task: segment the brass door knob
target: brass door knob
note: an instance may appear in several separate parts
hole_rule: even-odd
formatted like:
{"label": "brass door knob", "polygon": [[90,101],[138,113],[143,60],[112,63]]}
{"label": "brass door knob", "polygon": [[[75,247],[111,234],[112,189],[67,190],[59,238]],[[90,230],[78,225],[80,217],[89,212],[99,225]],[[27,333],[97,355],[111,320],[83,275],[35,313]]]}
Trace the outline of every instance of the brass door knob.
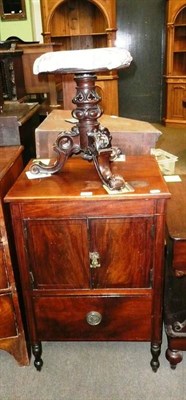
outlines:
{"label": "brass door knob", "polygon": [[100,260],[100,256],[98,252],[91,252],[89,253],[90,261],[90,268],[99,268],[101,267]]}
{"label": "brass door knob", "polygon": [[98,325],[99,325],[102,319],[102,315],[98,312],[96,311],[92,311],[88,313],[87,312],[86,319],[86,320],[88,324],[93,326]]}

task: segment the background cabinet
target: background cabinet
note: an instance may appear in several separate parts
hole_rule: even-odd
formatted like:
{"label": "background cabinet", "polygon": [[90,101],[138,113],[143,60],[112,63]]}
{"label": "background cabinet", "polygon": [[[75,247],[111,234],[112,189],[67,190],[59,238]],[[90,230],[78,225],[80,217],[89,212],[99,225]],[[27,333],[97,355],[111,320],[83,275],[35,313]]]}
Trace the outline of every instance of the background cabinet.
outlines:
{"label": "background cabinet", "polygon": [[114,45],[116,26],[116,21],[115,0],[97,0],[93,3],[87,0],[71,0],[63,1],[53,0],[49,2],[46,0],[41,0],[41,7],[43,26],[43,34],[45,42],[54,42],[58,41],[61,45],[61,49],[66,50],[82,49],[86,48],[105,47]]}
{"label": "background cabinet", "polygon": [[48,99],[48,103],[53,107],[58,106],[58,94],[61,90],[61,79],[59,75],[48,74],[44,74],[34,75],[33,72],[33,67],[34,61],[44,53],[49,52],[60,50],[59,46],[49,43],[42,44],[34,43],[27,44],[17,43],[17,48],[22,51],[23,55],[22,54],[23,69],[25,84],[25,91],[28,96],[36,95],[36,99],[38,99],[41,103],[45,100],[43,94],[47,94]]}
{"label": "background cabinet", "polygon": [[[44,43],[55,43],[60,45],[61,50],[68,50],[94,48],[105,47],[110,47],[115,45],[116,31],[116,7],[115,0],[97,0],[93,2],[86,0],[73,0],[61,1],[55,0],[49,1],[45,0],[41,0],[41,7]],[[97,87],[98,94],[101,94],[103,101],[102,105],[106,114],[118,114],[118,77],[116,71],[111,71],[104,74],[98,74]],[[63,94],[63,105],[64,109],[72,109],[72,99],[75,94],[75,85],[72,74],[66,78],[62,76]],[[114,98],[114,102],[109,100]],[[107,94],[110,93],[109,99]]]}
{"label": "background cabinet", "polygon": [[[126,163],[117,162],[112,165],[114,173],[123,175],[127,181],[136,185],[133,193],[113,196],[106,193],[93,165],[79,158],[69,159],[62,173],[38,181],[27,179],[24,172],[6,197],[6,201],[10,202],[19,261],[19,266],[25,303],[30,340],[35,358],[35,365],[38,370],[42,368],[41,349],[41,341],[50,340],[111,340],[150,341],[152,356],[151,366],[155,372],[159,365],[158,357],[160,353],[162,329],[163,271],[164,238],[165,206],[169,193],[153,156],[128,156]],[[92,194],[88,199],[83,193],[91,190]],[[158,188],[157,194],[152,191]]]}
{"label": "background cabinet", "polygon": [[[11,147],[0,147],[0,349],[5,350],[12,354],[20,365],[29,365],[29,360],[20,310],[17,290],[14,277],[13,266],[15,267],[15,251],[13,247],[13,235],[11,235],[10,224],[10,216],[7,209],[3,203],[3,198],[20,173],[23,167],[21,154],[23,149],[20,147],[13,146]],[[14,264],[11,263],[13,258]],[[14,254],[14,258],[10,257]]]}
{"label": "background cabinet", "polygon": [[166,356],[172,368],[174,369],[178,363],[182,361],[183,356],[182,352],[186,350],[186,213],[185,204],[186,182],[186,175],[181,175],[181,182],[177,183],[171,182],[167,184],[171,193],[171,198],[168,203],[167,212],[167,238],[166,267],[165,290],[164,318],[165,322],[165,330],[167,335],[168,347],[166,352]]}
{"label": "background cabinet", "polygon": [[25,95],[25,87],[23,70],[22,59],[22,51],[9,49],[10,50],[4,50],[0,49],[0,81],[1,105],[3,105],[4,100],[13,101],[23,98]]}
{"label": "background cabinet", "polygon": [[168,0],[167,7],[167,66],[166,75],[167,97],[167,105],[166,116],[165,120],[166,124],[171,123],[186,124],[186,4],[185,0],[177,0],[176,2],[173,0]]}

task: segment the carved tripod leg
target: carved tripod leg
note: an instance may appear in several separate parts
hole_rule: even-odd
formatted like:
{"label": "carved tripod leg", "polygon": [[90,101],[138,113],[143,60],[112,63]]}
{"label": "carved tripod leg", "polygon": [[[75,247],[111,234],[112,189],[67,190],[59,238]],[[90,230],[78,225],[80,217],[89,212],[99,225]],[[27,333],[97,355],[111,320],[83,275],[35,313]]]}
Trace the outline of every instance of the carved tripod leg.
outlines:
{"label": "carved tripod leg", "polygon": [[159,361],[159,357],[161,352],[161,346],[160,344],[152,343],[151,344],[151,349],[152,359],[150,363],[151,366],[153,371],[156,372],[157,372],[158,369],[160,365]]}
{"label": "carved tripod leg", "polygon": [[107,148],[109,149],[104,149],[99,151],[98,156],[97,155],[93,155],[93,161],[99,176],[103,183],[107,186],[112,190],[119,190],[125,187],[125,182],[123,177],[119,175],[115,175],[111,173],[110,166],[110,159],[112,151],[112,148]]}
{"label": "carved tripod leg", "polygon": [[47,165],[42,162],[38,160],[36,160],[31,164],[30,168],[30,172],[34,174],[43,173],[48,173],[53,174],[61,170],[63,167],[68,158],[73,154],[77,154],[80,150],[78,145],[74,143],[72,137],[62,132],[62,133],[58,135],[57,139],[53,147],[54,149],[57,154],[57,158],[54,163],[55,164],[49,165]]}
{"label": "carved tripod leg", "polygon": [[41,369],[43,365],[43,361],[41,357],[42,353],[42,346],[40,342],[39,343],[33,344],[32,347],[32,351],[35,358],[34,363],[34,365],[38,371],[41,371]]}

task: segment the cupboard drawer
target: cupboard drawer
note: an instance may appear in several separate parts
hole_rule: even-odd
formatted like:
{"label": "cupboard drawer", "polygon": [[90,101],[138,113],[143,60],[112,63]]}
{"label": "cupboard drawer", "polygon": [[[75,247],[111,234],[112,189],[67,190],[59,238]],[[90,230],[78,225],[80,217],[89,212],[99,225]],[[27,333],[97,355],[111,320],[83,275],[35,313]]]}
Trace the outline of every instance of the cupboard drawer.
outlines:
{"label": "cupboard drawer", "polygon": [[6,289],[8,287],[8,283],[6,271],[6,263],[5,258],[4,249],[2,244],[0,244],[0,290],[2,289]]}
{"label": "cupboard drawer", "polygon": [[34,304],[37,338],[40,340],[131,340],[149,340],[151,337],[151,305],[152,301],[151,296],[124,297],[115,297],[111,296],[107,297],[102,296],[98,297],[90,297],[86,296],[82,297],[35,297],[33,300]]}
{"label": "cupboard drawer", "polygon": [[11,295],[0,295],[0,317],[1,321],[0,326],[0,339],[2,338],[6,338],[14,336],[17,336],[17,333],[15,319],[15,314],[13,306]]}

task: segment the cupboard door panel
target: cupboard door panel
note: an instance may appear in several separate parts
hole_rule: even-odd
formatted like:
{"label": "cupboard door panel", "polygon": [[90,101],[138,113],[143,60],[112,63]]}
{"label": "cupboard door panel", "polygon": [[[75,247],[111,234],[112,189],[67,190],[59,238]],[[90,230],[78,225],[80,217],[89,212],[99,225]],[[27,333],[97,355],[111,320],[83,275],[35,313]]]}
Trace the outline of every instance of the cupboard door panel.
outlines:
{"label": "cupboard door panel", "polygon": [[[34,305],[37,335],[38,339],[45,340],[136,340],[149,340],[151,337],[151,304],[152,300],[151,295],[142,296],[114,297],[115,296],[103,297],[76,296],[70,297],[34,297]],[[96,320],[96,325],[92,324],[95,319],[95,311],[100,318]],[[91,315],[94,311],[94,316]]]}
{"label": "cupboard door panel", "polygon": [[12,300],[11,295],[0,295],[0,314],[1,318],[0,329],[0,339],[15,336],[19,333],[16,330],[15,317],[15,313],[13,308],[13,304]]}
{"label": "cupboard door panel", "polygon": [[174,118],[183,119],[184,117],[184,111],[183,104],[183,100],[186,94],[186,90],[184,85],[179,84],[177,85],[173,85],[172,88],[172,97],[171,95],[172,100],[171,104],[172,110],[171,110],[173,119]]}
{"label": "cupboard door panel", "polygon": [[138,217],[136,218],[130,218],[92,219],[90,223],[91,239],[90,244],[91,248],[91,252],[98,252],[100,267],[98,268],[91,268],[92,280],[94,288],[130,287],[143,288],[150,287],[150,272],[152,267],[153,253],[153,243],[151,231],[153,224],[153,218]]}
{"label": "cupboard door panel", "polygon": [[28,262],[29,262],[33,280],[33,284],[35,288],[53,287],[58,288],[85,288],[89,287],[89,265],[87,243],[87,224],[85,219],[53,220],[43,219],[45,220],[28,220],[25,222],[25,226],[28,254]]}

